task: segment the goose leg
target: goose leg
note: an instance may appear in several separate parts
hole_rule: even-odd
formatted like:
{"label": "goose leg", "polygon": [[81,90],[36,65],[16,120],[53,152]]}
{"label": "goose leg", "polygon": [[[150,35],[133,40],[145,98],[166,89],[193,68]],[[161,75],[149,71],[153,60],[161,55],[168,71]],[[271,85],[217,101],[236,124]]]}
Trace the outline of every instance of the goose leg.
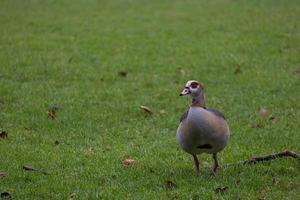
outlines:
{"label": "goose leg", "polygon": [[196,176],[199,176],[200,172],[199,167],[199,161],[196,155],[192,154],[193,158],[194,158],[194,162],[195,166]]}
{"label": "goose leg", "polygon": [[212,156],[213,160],[212,169],[212,175],[215,175],[216,171],[219,166],[217,158],[217,153],[213,153]]}

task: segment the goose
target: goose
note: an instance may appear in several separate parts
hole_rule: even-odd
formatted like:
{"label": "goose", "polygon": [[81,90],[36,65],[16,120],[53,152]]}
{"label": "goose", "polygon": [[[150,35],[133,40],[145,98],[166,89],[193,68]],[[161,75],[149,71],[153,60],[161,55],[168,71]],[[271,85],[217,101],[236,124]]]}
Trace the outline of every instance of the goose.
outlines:
{"label": "goose", "polygon": [[189,80],[186,84],[183,90],[180,94],[180,96],[184,96],[188,95],[192,98],[192,102],[188,110],[182,115],[178,129],[176,135],[177,141],[182,149],[193,156],[196,174],[198,177],[200,173],[199,165],[200,165],[197,155],[203,153],[212,154],[212,158],[213,162],[211,175],[215,175],[217,169],[219,165],[217,157],[217,153],[224,149],[228,142],[230,133],[228,125],[223,114],[219,111],[215,109],[210,108],[206,108],[205,102],[205,98],[203,90],[203,84],[198,81],[194,80]]}

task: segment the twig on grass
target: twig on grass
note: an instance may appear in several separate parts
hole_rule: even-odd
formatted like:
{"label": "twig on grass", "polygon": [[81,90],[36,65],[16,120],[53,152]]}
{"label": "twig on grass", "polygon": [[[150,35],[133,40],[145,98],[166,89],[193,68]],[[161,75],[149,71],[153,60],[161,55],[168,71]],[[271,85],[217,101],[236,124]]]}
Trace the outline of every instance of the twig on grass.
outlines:
{"label": "twig on grass", "polygon": [[252,157],[252,158],[248,160],[242,161],[243,164],[256,164],[258,162],[263,161],[267,161],[275,159],[281,157],[291,157],[295,158],[300,159],[300,155],[294,152],[289,150],[287,150],[277,153],[264,156],[254,157]]}
{"label": "twig on grass", "polygon": [[284,150],[284,151],[277,153],[272,154],[263,156],[252,157],[252,158],[247,160],[235,162],[236,163],[229,163],[224,166],[229,166],[237,164],[256,164],[257,162],[268,161],[276,159],[282,157],[292,157],[298,159],[300,159],[300,154],[297,153],[293,151],[288,150]]}
{"label": "twig on grass", "polygon": [[48,175],[48,173],[42,170],[31,167],[33,166],[28,165],[24,165],[23,168],[23,170],[28,171],[39,172],[45,175]]}

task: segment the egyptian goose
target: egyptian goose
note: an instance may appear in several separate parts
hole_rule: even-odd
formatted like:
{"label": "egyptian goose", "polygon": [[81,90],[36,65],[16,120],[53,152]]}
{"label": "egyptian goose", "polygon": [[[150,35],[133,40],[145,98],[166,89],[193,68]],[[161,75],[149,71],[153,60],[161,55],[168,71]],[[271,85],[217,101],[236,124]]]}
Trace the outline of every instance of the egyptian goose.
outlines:
{"label": "egyptian goose", "polygon": [[193,156],[195,165],[196,175],[198,176],[200,172],[199,167],[199,162],[196,154],[207,153],[212,154],[213,163],[212,168],[212,175],[214,175],[219,165],[217,158],[217,153],[224,149],[228,141],[230,133],[228,125],[225,119],[223,114],[219,111],[214,109],[210,109],[206,108],[205,104],[205,100],[203,90],[203,86],[200,82],[193,80],[189,80],[186,84],[183,90],[180,94],[180,96],[190,95],[192,99],[192,102],[187,112],[184,113],[180,120],[179,126],[177,130],[177,140],[182,149]]}

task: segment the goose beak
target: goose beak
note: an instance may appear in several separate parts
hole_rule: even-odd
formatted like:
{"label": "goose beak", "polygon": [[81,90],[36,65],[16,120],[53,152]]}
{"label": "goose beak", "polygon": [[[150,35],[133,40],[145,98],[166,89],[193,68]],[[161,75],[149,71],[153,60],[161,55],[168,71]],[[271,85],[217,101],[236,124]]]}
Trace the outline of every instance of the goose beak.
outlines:
{"label": "goose beak", "polygon": [[185,87],[181,93],[180,92],[179,96],[184,96],[190,94],[190,89],[187,87]]}

